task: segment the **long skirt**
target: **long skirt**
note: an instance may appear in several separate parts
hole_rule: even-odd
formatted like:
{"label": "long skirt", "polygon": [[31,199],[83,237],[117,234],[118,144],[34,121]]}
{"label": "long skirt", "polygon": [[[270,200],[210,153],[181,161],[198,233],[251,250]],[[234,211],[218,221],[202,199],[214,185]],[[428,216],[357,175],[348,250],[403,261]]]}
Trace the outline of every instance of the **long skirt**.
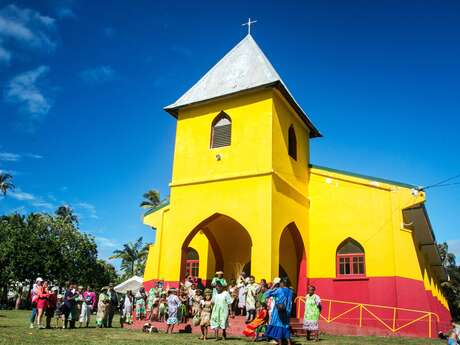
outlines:
{"label": "long skirt", "polygon": [[96,316],[96,324],[100,327],[101,327],[106,323],[107,319],[107,304],[103,303],[98,303],[98,308]]}
{"label": "long skirt", "polygon": [[126,305],[124,309],[123,310],[123,317],[126,323],[131,324],[132,322],[132,315],[133,309],[132,305]]}
{"label": "long skirt", "polygon": [[146,309],[145,300],[142,298],[140,298],[136,300],[136,319],[140,319],[145,317],[146,313]]}

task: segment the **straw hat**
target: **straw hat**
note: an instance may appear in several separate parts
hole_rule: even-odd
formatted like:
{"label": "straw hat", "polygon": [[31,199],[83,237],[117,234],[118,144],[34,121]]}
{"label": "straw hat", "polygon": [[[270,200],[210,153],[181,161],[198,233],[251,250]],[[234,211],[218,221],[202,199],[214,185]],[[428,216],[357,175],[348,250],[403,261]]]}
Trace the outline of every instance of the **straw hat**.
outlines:
{"label": "straw hat", "polygon": [[281,278],[277,277],[273,279],[273,284],[275,285],[280,283],[281,282]]}

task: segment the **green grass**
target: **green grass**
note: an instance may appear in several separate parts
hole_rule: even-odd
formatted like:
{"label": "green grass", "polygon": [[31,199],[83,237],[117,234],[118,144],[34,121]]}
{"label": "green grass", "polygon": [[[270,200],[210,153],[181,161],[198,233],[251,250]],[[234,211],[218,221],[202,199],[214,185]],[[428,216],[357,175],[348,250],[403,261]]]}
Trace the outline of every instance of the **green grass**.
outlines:
{"label": "green grass", "polygon": [[[31,329],[28,328],[29,311],[0,311],[0,345],[13,345],[17,344],[26,345],[51,345],[55,344],[76,345],[110,345],[144,344],[167,345],[179,344],[188,345],[196,345],[205,343],[198,339],[197,335],[185,334],[175,334],[171,336],[162,333],[156,334],[146,334],[138,330],[120,329],[122,328],[102,329],[95,328],[70,330],[56,329],[47,330]],[[320,345],[334,345],[381,344],[394,345],[398,344],[405,345],[425,345],[444,344],[438,340],[417,339],[413,338],[385,337],[358,337],[334,336],[322,335]],[[224,343],[230,345],[237,345],[250,344],[249,340],[242,338],[233,338]],[[304,338],[295,338],[295,344],[307,344]],[[118,316],[115,316],[115,320],[114,325],[118,325]],[[214,343],[213,338],[206,343]],[[265,342],[260,344],[269,344]],[[309,342],[311,345],[315,342]]]}

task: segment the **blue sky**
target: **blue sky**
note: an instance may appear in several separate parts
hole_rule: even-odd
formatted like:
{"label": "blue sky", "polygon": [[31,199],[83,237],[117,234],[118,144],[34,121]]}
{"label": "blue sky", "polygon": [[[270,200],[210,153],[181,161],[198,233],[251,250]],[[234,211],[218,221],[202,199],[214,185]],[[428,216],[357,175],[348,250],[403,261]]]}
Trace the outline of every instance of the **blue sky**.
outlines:
{"label": "blue sky", "polygon": [[[166,197],[170,180],[176,120],[161,109],[181,95],[246,34],[242,24],[249,17],[259,20],[253,27],[253,36],[324,136],[312,141],[312,163],[425,186],[460,173],[458,132],[460,128],[460,1],[267,1],[263,3],[243,1],[221,2],[86,1],[82,0],[0,1],[0,116],[2,127],[0,138],[0,170],[14,173],[16,192],[0,201],[0,212],[53,211],[59,204],[70,204],[80,216],[82,230],[92,233],[98,242],[101,256],[106,259],[120,244],[141,236],[151,242],[154,233],[141,223],[142,210],[138,206],[144,191],[155,187]],[[427,206],[438,240],[449,241],[452,250],[460,257],[460,237],[458,218],[460,211],[460,184],[429,190]]]}

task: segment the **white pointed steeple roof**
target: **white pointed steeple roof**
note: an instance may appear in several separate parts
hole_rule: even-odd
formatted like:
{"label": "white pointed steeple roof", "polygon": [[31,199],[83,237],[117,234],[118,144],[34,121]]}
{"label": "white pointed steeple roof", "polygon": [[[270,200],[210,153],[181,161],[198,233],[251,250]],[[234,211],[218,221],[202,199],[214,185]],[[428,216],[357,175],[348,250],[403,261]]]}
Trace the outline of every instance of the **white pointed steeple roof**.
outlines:
{"label": "white pointed steeple roof", "polygon": [[164,109],[176,117],[179,109],[180,108],[190,105],[207,101],[237,93],[265,87],[277,87],[287,99],[311,130],[311,137],[317,137],[321,135],[308,118],[308,117],[296,102],[278,74],[262,51],[252,37],[248,34],[214,66],[191,88],[175,102]]}

